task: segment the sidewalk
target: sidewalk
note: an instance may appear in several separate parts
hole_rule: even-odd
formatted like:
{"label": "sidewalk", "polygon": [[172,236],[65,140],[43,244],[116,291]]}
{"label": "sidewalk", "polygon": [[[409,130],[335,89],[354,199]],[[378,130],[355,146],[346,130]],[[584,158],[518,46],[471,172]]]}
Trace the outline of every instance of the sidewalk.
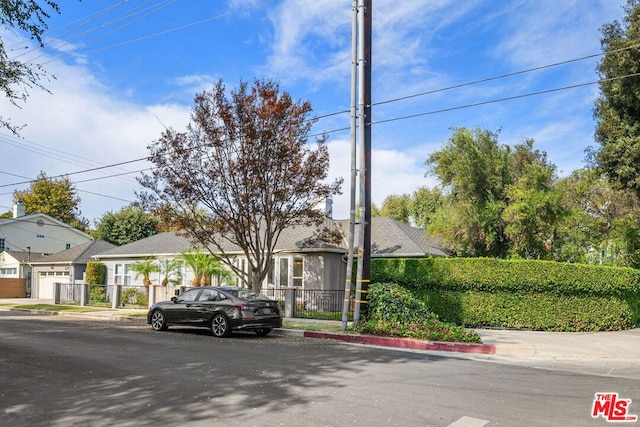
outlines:
{"label": "sidewalk", "polygon": [[[640,328],[625,331],[584,333],[524,331],[493,329],[476,329],[482,340],[482,344],[448,343],[384,337],[311,331],[307,330],[279,329],[273,332],[283,335],[291,335],[311,338],[336,340],[356,344],[397,348],[412,351],[426,351],[449,356],[470,358],[552,369],[560,369],[594,373],[598,375],[614,375],[640,379]],[[121,320],[133,322],[138,325],[146,325],[146,318],[139,315],[147,311],[143,309],[119,309],[80,313],[39,311],[41,313],[98,319]],[[22,300],[0,300],[0,304],[6,303],[21,304],[50,304],[51,300],[30,300],[26,301]],[[325,323],[341,325],[340,321],[323,321],[297,318],[284,320],[300,323]],[[129,316],[136,313],[136,317]]]}

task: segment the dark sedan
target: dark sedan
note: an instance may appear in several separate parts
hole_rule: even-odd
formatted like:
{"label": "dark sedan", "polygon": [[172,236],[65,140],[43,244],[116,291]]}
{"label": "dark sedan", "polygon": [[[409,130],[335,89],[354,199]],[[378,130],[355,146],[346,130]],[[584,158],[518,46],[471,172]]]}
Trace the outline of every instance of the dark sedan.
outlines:
{"label": "dark sedan", "polygon": [[229,287],[199,287],[188,290],[170,301],[158,302],[150,308],[147,317],[147,321],[155,331],[162,331],[173,325],[200,327],[209,328],[215,337],[229,337],[234,330],[253,330],[259,336],[267,335],[273,328],[278,328],[282,326],[282,316],[277,302],[246,289]]}

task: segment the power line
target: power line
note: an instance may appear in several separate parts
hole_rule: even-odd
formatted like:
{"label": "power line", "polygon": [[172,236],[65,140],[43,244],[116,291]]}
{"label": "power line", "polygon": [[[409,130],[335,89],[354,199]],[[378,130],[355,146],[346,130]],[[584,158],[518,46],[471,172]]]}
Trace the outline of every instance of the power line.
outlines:
{"label": "power line", "polygon": [[[48,179],[53,179],[64,178],[73,175],[101,170],[117,166],[148,160],[148,157],[144,157],[142,158],[126,161],[104,166],[63,174],[51,177],[48,177]],[[35,180],[29,180],[10,184],[0,185],[0,188],[8,187],[18,185],[27,184],[37,181]],[[131,172],[127,172],[120,174],[102,177],[91,179],[90,180],[95,180],[107,178],[124,175],[132,173],[136,173],[140,171],[135,171]],[[89,181],[88,179],[83,181],[75,181],[78,182],[84,182]]]}

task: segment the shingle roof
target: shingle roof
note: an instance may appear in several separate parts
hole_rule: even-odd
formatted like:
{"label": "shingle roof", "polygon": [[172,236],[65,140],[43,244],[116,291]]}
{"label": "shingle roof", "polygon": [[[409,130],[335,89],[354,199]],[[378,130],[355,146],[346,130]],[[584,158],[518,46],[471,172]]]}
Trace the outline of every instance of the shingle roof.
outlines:
{"label": "shingle roof", "polygon": [[173,255],[181,253],[193,247],[189,239],[174,232],[166,232],[150,236],[131,243],[116,247],[106,251],[96,254],[96,255],[108,257],[115,256],[145,256],[168,255]]}
{"label": "shingle roof", "polygon": [[35,260],[32,257],[31,262],[35,264],[65,263],[76,264],[85,264],[93,260],[92,256],[102,252],[107,251],[117,246],[102,240],[97,240],[73,247],[73,248],[50,255],[41,257]]}
{"label": "shingle roof", "polygon": [[[440,239],[426,236],[424,230],[401,223],[391,218],[381,217],[372,218],[371,237],[371,257],[447,256],[442,249]],[[347,243],[347,236],[349,224],[348,220],[329,220],[324,224],[328,227],[332,227],[342,235],[341,241],[337,245],[312,239],[317,228],[308,226],[298,226],[285,229],[279,237],[276,247],[277,251],[301,252],[323,250],[346,252],[348,248]],[[175,255],[186,251],[194,247],[189,239],[175,232],[167,232],[154,235],[141,240],[106,251],[97,254],[99,258],[123,257],[127,256],[136,257],[166,255]],[[235,245],[227,244],[225,250],[231,252],[237,252],[241,250]],[[356,228],[356,247],[358,233]]]}
{"label": "shingle roof", "polygon": [[31,253],[27,251],[16,251],[8,250],[4,251],[21,263],[26,263],[32,261],[36,261],[42,259],[46,255],[38,253]]}
{"label": "shingle roof", "polygon": [[[390,257],[441,256],[447,255],[442,248],[441,240],[437,237],[427,236],[424,230],[400,222],[390,217],[373,217],[371,227],[371,257]],[[347,236],[349,225],[349,220],[339,220],[340,224],[344,231]],[[359,228],[356,224],[354,236],[355,246],[357,249],[359,238]]]}

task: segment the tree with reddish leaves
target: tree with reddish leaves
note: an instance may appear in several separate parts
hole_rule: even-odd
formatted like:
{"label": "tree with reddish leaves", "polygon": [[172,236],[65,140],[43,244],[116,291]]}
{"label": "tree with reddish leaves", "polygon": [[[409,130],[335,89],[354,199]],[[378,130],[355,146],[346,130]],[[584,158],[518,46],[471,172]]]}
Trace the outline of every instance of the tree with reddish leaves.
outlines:
{"label": "tree with reddish leaves", "polygon": [[[297,226],[321,226],[325,218],[316,206],[325,199],[339,193],[342,180],[326,183],[329,165],[329,155],[325,136],[315,138],[314,144],[309,144],[309,134],[314,120],[309,117],[312,109],[308,102],[296,102],[274,82],[256,80],[251,88],[243,81],[237,90],[228,92],[221,80],[210,90],[197,95],[186,133],[168,129],[149,148],[151,161],[156,165],[152,173],[141,178],[140,182],[155,199],[155,211],[167,218],[197,245],[215,254],[249,286],[259,292],[268,272],[277,241],[283,230]],[[242,252],[248,261],[248,271],[243,271],[234,261],[233,250]]]}

